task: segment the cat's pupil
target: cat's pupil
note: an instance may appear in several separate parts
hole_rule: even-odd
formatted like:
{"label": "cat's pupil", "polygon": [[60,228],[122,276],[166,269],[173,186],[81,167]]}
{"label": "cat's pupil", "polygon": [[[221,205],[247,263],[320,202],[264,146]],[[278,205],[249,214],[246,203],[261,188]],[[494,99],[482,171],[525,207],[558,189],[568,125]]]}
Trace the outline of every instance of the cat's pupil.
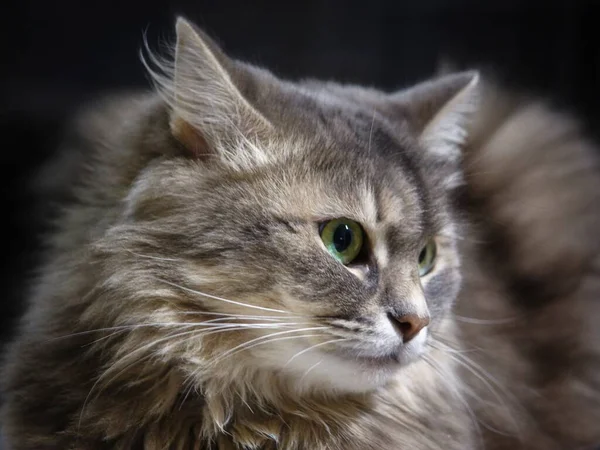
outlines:
{"label": "cat's pupil", "polygon": [[424,247],[420,253],[419,256],[418,261],[421,266],[425,261],[427,253],[427,247]]}
{"label": "cat's pupil", "polygon": [[336,229],[333,236],[333,243],[337,252],[343,252],[351,245],[352,241],[352,232],[349,226],[345,224],[340,224]]}

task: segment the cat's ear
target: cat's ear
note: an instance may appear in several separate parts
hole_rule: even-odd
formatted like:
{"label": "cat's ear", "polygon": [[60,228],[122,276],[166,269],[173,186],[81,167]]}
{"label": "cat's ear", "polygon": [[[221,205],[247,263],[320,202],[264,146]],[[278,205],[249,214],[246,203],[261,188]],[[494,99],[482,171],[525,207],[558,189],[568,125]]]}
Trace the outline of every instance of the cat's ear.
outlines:
{"label": "cat's ear", "polygon": [[456,160],[460,153],[460,148],[467,136],[467,129],[471,116],[475,112],[478,105],[479,93],[479,74],[475,72],[464,72],[458,74],[446,75],[435,80],[422,83],[412,88],[393,94],[392,101],[399,108],[411,127],[418,137],[420,143],[429,153],[444,159]]}
{"label": "cat's ear", "polygon": [[176,24],[177,41],[173,66],[170,72],[171,80],[163,80],[158,84],[170,106],[170,126],[172,134],[188,151],[190,155],[200,158],[216,157],[238,167],[251,164],[252,152],[260,151],[255,144],[262,133],[266,132],[271,126],[268,120],[248,102],[234,81],[233,73],[237,70],[239,75],[240,68],[220,50],[216,43],[184,18],[178,18]]}

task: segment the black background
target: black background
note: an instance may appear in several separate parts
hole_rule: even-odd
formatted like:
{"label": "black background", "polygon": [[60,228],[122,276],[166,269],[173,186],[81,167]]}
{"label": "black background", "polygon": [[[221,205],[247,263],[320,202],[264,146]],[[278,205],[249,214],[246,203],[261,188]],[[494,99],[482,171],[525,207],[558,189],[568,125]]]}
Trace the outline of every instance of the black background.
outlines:
{"label": "black background", "polygon": [[312,76],[373,85],[391,89],[401,87],[433,74],[441,57],[450,57],[462,67],[478,66],[493,67],[506,83],[550,96],[553,101],[577,113],[595,136],[599,125],[600,1],[444,1],[440,0],[339,2],[311,1],[298,2],[237,0],[233,1],[65,1],[5,1],[0,8],[0,62],[0,169],[3,231],[0,278],[0,342],[8,337],[29,285],[39,250],[40,217],[35,214],[36,197],[28,186],[32,175],[53,152],[63,132],[65,120],[77,105],[107,90],[148,86],[138,55],[144,30],[154,48],[164,39],[172,39],[174,18],[181,13],[203,27],[221,43],[229,54],[267,66],[282,77]]}

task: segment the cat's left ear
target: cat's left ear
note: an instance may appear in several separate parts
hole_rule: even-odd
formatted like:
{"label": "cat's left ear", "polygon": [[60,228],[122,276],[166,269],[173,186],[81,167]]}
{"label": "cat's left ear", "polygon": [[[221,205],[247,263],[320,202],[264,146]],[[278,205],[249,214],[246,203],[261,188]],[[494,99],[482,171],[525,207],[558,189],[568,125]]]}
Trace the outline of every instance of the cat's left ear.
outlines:
{"label": "cat's left ear", "polygon": [[458,160],[463,145],[467,136],[467,129],[471,116],[477,109],[479,97],[479,74],[475,72],[465,72],[456,74],[447,75],[432,81],[425,82],[406,90],[401,91],[392,95],[391,100],[394,105],[394,109],[399,110],[408,122],[412,130],[418,137],[419,143],[429,154],[441,160]]}
{"label": "cat's left ear", "polygon": [[[146,65],[158,89],[163,95],[169,109],[169,123],[172,136],[180,143],[190,157],[216,162],[216,160],[237,169],[252,167],[258,162],[266,160],[268,156],[261,148],[260,140],[272,132],[272,125],[257,109],[243,92],[243,87],[254,79],[250,72],[223,53],[216,43],[191,23],[180,17],[176,24],[177,41],[173,65],[157,62],[158,70]],[[158,61],[150,54],[151,62]]]}

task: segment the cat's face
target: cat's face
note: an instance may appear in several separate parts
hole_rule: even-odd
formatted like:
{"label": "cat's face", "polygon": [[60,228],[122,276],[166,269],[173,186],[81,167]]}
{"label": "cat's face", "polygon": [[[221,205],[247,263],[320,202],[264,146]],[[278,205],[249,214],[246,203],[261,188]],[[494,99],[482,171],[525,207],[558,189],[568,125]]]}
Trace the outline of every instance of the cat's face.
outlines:
{"label": "cat's face", "polygon": [[[455,145],[449,141],[448,126],[460,126],[440,118],[430,95],[435,85],[419,95],[428,100],[429,119],[406,121],[418,108],[411,108],[406,96],[395,97],[365,90],[314,83],[297,86],[277,84],[272,77],[260,73],[236,91],[233,84],[239,72],[212,87],[206,66],[224,58],[204,44],[189,25],[180,23],[170,130],[190,154],[184,157],[156,161],[142,173],[127,198],[125,221],[132,238],[128,240],[130,253],[150,260],[143,270],[150,290],[165,297],[158,308],[136,316],[140,322],[163,321],[191,324],[180,340],[164,342],[189,374],[203,376],[261,370],[285,374],[303,386],[358,391],[373,388],[424,353],[433,330],[440,327],[457,294],[460,280],[452,216],[446,194],[456,179]],[[194,66],[178,80],[178,65],[189,64],[194,56],[206,94],[230,89],[210,102],[212,116],[185,109],[199,99],[182,102],[181,83],[193,81]],[[471,79],[463,75],[442,85],[442,106],[460,102]],[[218,117],[218,105],[226,105],[227,120]],[[196,39],[191,56],[184,53]]]}
{"label": "cat's face", "polygon": [[[439,199],[428,199],[417,178],[406,173],[402,164],[373,155],[371,162],[347,155],[347,149],[310,150],[309,154],[320,156],[288,160],[252,173],[231,173],[207,174],[205,167],[186,160],[161,166],[136,194],[131,210],[137,220],[171,232],[165,237],[150,236],[163,250],[153,256],[180,259],[173,282],[188,289],[215,295],[237,303],[231,303],[174,288],[175,294],[186,297],[184,314],[175,320],[191,320],[189,312],[198,311],[237,315],[231,317],[207,315],[204,319],[219,319],[213,323],[253,325],[249,329],[214,333],[221,352],[263,336],[273,336],[253,342],[251,349],[231,356],[236,360],[294,372],[308,380],[319,379],[363,389],[366,382],[375,383],[425,352],[429,329],[441,320],[455,298],[459,279],[452,224]],[[298,354],[314,344],[314,349]]]}

